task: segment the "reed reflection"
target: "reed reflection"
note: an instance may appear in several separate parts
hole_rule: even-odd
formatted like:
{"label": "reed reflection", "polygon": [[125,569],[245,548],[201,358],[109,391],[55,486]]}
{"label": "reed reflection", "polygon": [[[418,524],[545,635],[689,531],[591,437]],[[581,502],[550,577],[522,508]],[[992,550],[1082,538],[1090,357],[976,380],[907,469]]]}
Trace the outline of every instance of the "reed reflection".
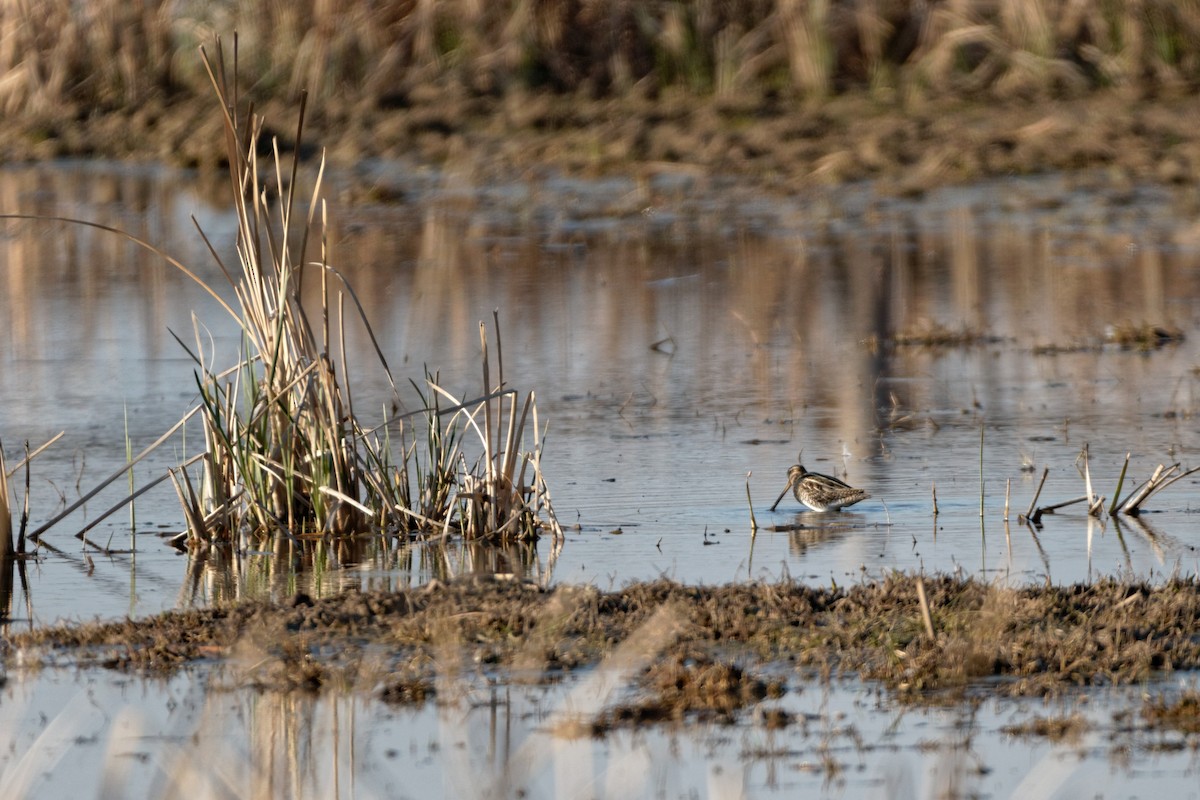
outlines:
{"label": "reed reflection", "polygon": [[554,566],[561,548],[549,542],[524,543],[501,546],[455,540],[423,542],[397,542],[387,537],[377,535],[328,539],[318,538],[291,541],[279,536],[272,542],[270,551],[252,551],[240,556],[223,547],[215,547],[190,554],[179,606],[225,605],[248,600],[286,601],[301,593],[316,597],[332,596],[345,591],[391,591],[423,585],[434,579],[447,582],[466,576],[526,580],[548,586],[553,580]]}

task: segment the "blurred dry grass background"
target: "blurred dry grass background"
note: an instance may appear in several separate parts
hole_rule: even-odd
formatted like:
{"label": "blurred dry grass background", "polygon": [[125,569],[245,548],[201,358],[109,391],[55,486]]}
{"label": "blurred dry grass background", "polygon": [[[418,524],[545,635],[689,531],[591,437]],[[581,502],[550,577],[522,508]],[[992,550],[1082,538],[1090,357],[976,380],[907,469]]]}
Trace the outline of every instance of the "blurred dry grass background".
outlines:
{"label": "blurred dry grass background", "polygon": [[[768,175],[802,162],[806,173],[830,182],[879,175],[898,165],[914,167],[921,185],[946,174],[964,176],[1106,164],[1130,149],[1126,137],[1139,136],[1168,181],[1195,175],[1194,153],[1160,155],[1193,135],[1166,119],[1129,119],[1128,105],[1142,101],[1180,117],[1173,103],[1200,83],[1200,3],[1195,0],[647,0],[298,0],[291,2],[128,0],[0,0],[0,106],[8,127],[0,157],[132,156],[192,164],[221,159],[209,142],[220,139],[193,106],[208,106],[207,86],[195,48],[217,37],[240,36],[240,83],[261,107],[292,103],[301,89],[314,99],[310,121],[335,159],[414,152],[439,160],[480,148],[454,139],[486,130],[494,140],[519,131],[556,140],[556,145],[512,145],[528,162],[569,151],[572,165],[678,161]],[[966,107],[980,113],[1042,105],[1039,113],[1011,113],[1004,133],[981,132]],[[1076,109],[1070,119],[1057,118],[1045,105],[1115,96],[1100,111]],[[929,139],[951,139],[931,161]],[[823,135],[836,140],[805,147]]]}
{"label": "blurred dry grass background", "polygon": [[69,0],[5,0],[0,7],[0,107],[7,113],[38,113],[66,103],[93,111],[135,106],[150,98],[207,93],[195,45],[237,31],[243,41],[241,71],[252,79],[256,91],[275,97],[306,88],[316,97],[382,105],[401,103],[414,88],[429,84],[454,85],[469,93],[495,96],[518,88],[604,95],[678,87],[701,95],[730,96],[750,92],[811,99],[856,90],[909,95],[1063,96],[1114,85],[1152,92],[1191,88],[1200,76],[1200,2],[1084,0],[586,0],[299,0],[292,2],[165,0],[97,0],[85,4]]}

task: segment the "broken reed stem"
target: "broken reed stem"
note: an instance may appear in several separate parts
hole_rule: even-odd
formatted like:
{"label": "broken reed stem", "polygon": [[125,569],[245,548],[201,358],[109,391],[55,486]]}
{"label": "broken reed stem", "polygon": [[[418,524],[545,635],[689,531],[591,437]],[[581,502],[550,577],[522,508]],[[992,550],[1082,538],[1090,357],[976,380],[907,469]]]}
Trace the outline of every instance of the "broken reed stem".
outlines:
{"label": "broken reed stem", "polygon": [[134,465],[138,463],[166,441],[189,420],[202,409],[204,405],[198,405],[186,414],[165,433],[126,464],[122,466],[75,502],[50,520],[44,523],[29,534],[29,538],[35,542],[39,541],[42,534],[79,508],[114,481],[120,478]]}
{"label": "broken reed stem", "polygon": [[1089,446],[1086,442],[1082,451],[1082,456],[1084,464],[1085,487],[1087,493],[1088,515],[1095,517],[1099,517],[1103,509],[1103,498],[1095,495],[1090,477],[1089,450]]}
{"label": "broken reed stem", "polygon": [[1009,519],[1010,502],[1011,486],[1011,478],[1006,479],[1006,483],[1005,502],[1003,520],[1008,523]]}
{"label": "broken reed stem", "polygon": [[27,467],[28,463],[35,457],[39,455],[60,439],[65,435],[65,431],[61,431],[31,452],[29,450],[27,442],[25,458],[21,461],[15,464],[9,474],[10,476],[23,467]]}
{"label": "broken reed stem", "polygon": [[1113,500],[1109,508],[1109,512],[1110,516],[1115,515],[1119,506],[1121,491],[1122,490],[1130,460],[1131,454],[1127,452],[1122,470],[1120,474],[1117,486],[1113,496]]}
{"label": "broken reed stem", "polygon": [[1156,468],[1151,477],[1132,492],[1130,497],[1121,505],[1121,512],[1130,515],[1137,515],[1140,505],[1148,499],[1162,481],[1173,473],[1178,467],[1177,463],[1169,469],[1160,463]]}
{"label": "broken reed stem", "polygon": [[933,513],[935,517],[939,515],[939,511],[937,499],[936,488],[936,481],[932,486],[932,491]]}
{"label": "broken reed stem", "polygon": [[0,567],[7,567],[9,561],[13,555],[12,523],[11,510],[9,498],[9,489],[2,445],[0,445]]}
{"label": "broken reed stem", "polygon": [[1046,513],[1052,513],[1058,509],[1083,502],[1086,502],[1090,499],[1086,496],[1082,496],[1076,498],[1043,507],[1039,507],[1036,512],[1035,516],[1039,516]]}
{"label": "broken reed stem", "polygon": [[[30,508],[31,486],[31,459],[49,445],[49,443],[31,453],[28,440],[25,441],[25,449],[24,469],[25,477],[25,492],[22,505],[22,511],[19,530],[17,554],[25,554],[26,533],[28,526]],[[56,441],[65,432],[61,432],[55,437],[50,442]]]}
{"label": "broken reed stem", "polygon": [[936,641],[936,637],[933,624],[930,607],[925,590],[922,577],[918,576],[916,580],[916,588],[926,632],[931,641]]}
{"label": "broken reed stem", "polygon": [[1036,506],[1037,500],[1039,499],[1041,491],[1048,476],[1049,468],[1045,466],[1041,480],[1029,506],[1028,510],[1024,516],[1027,519],[1032,519]]}
{"label": "broken reed stem", "polygon": [[750,489],[750,479],[752,475],[752,471],[748,471],[746,478],[746,492],[750,516],[751,526],[751,532],[752,538],[756,535],[758,528],[755,516]]}
{"label": "broken reed stem", "polygon": [[[76,539],[83,539],[88,531],[108,517],[143,494],[171,478],[171,473],[168,471],[147,483],[118,502],[92,520],[75,534]],[[198,453],[185,461],[179,466],[186,467],[206,457],[207,453]],[[131,546],[131,550],[136,549]]]}
{"label": "broken reed stem", "polygon": [[1157,493],[1179,480],[1200,470],[1200,467],[1194,467],[1172,477],[1172,473],[1180,466],[1176,464],[1160,475],[1156,470],[1155,476],[1148,484],[1142,496],[1138,497],[1137,504],[1133,506],[1131,511],[1126,511],[1125,513],[1137,512],[1141,504]]}
{"label": "broken reed stem", "polygon": [[980,428],[979,463],[980,468],[979,472],[980,488],[980,501],[979,514],[980,518],[984,518],[984,503],[985,499],[984,486],[984,439],[985,427],[983,421],[981,421]]}

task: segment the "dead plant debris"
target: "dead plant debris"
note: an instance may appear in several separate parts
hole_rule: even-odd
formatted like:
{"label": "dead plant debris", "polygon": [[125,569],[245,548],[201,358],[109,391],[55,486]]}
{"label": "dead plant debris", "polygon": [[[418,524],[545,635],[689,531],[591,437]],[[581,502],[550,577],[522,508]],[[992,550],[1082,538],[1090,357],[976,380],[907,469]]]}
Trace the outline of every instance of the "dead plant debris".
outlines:
{"label": "dead plant debris", "polygon": [[[600,713],[597,724],[615,725],[695,714],[720,720],[785,691],[781,670],[799,670],[806,676],[855,675],[881,683],[907,701],[937,702],[978,692],[1010,696],[1054,696],[1074,687],[1136,684],[1172,670],[1200,669],[1200,582],[1179,577],[1157,586],[1109,579],[1086,585],[1011,588],[948,576],[923,578],[934,636],[923,621],[915,576],[897,573],[863,585],[827,589],[788,582],[697,587],[662,580],[605,592],[590,586],[563,585],[548,589],[516,581],[477,579],[394,592],[354,592],[298,603],[251,602],[230,607],[171,612],[141,620],[67,625],[11,634],[2,645],[7,663],[73,663],[163,674],[203,661],[227,665],[240,683],[282,690],[321,690],[329,686],[375,687],[389,702],[421,702],[432,695],[433,682],[451,670],[488,670],[552,681],[566,672],[595,667],[640,630],[659,608],[673,608],[675,631],[663,651],[648,655],[649,666],[630,681],[634,698]],[[1181,702],[1170,713],[1181,715],[1190,707]]]}
{"label": "dead plant debris", "polygon": [[985,332],[966,327],[954,328],[935,323],[924,323],[914,330],[894,333],[886,342],[893,347],[911,347],[944,348],[967,347],[1003,343],[1005,339]]}

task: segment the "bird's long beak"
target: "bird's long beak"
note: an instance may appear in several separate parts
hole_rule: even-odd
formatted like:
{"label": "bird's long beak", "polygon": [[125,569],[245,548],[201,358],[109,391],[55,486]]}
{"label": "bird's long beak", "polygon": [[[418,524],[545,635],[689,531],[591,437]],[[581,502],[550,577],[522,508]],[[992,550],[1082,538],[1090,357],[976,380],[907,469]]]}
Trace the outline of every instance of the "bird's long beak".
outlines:
{"label": "bird's long beak", "polygon": [[770,508],[770,511],[774,511],[780,502],[785,496],[792,487],[792,481],[789,479],[788,483],[787,483],[782,491],[774,503]]}

